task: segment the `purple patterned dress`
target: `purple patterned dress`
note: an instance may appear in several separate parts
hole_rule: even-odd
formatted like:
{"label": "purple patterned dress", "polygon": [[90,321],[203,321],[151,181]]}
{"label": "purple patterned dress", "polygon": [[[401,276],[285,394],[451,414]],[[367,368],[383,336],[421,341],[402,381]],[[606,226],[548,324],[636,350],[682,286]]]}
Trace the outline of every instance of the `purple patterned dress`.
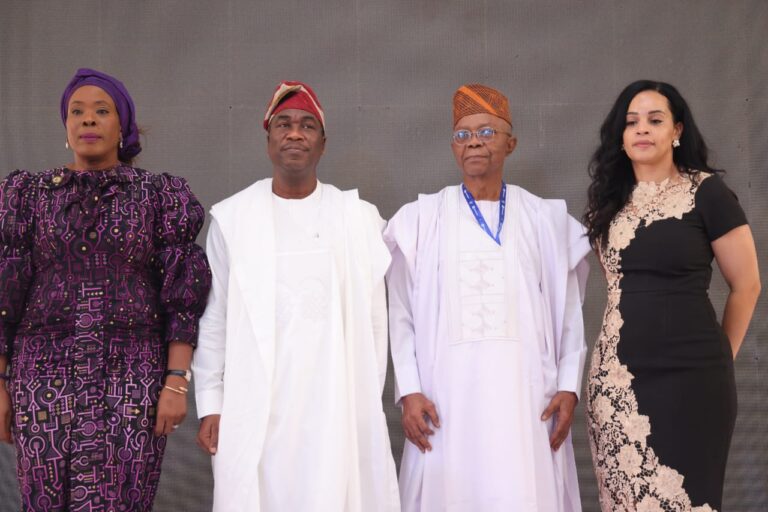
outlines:
{"label": "purple patterned dress", "polygon": [[14,414],[12,425],[17,455],[17,470],[24,511],[148,511],[153,505],[166,439],[152,435],[169,341],[197,342],[198,319],[203,313],[210,284],[210,271],[203,250],[194,242],[204,220],[204,211],[183,179],[119,165],[108,170],[77,172],[62,168],[35,174],[17,170],[0,183],[0,353],[9,356],[12,377],[8,384]]}

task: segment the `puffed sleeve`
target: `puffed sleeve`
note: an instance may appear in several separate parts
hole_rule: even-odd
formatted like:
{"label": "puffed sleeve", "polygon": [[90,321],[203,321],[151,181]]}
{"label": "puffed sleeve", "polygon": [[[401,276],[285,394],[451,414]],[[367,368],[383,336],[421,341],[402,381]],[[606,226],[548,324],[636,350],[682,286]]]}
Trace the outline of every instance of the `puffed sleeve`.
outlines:
{"label": "puffed sleeve", "polygon": [[208,262],[203,249],[194,242],[203,225],[205,212],[184,179],[166,174],[153,176],[156,192],[156,202],[155,246],[158,251],[155,260],[161,283],[161,306],[165,321],[165,338],[167,342],[180,341],[196,346],[198,334],[198,322],[204,311],[211,284],[211,274]]}
{"label": "puffed sleeve", "polygon": [[0,183],[0,284],[0,355],[11,355],[16,327],[21,318],[33,272],[32,259],[33,211],[38,189],[34,186],[32,175],[25,171],[14,171]]}
{"label": "puffed sleeve", "polygon": [[695,206],[701,217],[709,240],[714,241],[735,228],[748,223],[746,216],[738,201],[737,196],[732,192],[718,175],[714,175],[703,180],[696,193],[695,200]]}

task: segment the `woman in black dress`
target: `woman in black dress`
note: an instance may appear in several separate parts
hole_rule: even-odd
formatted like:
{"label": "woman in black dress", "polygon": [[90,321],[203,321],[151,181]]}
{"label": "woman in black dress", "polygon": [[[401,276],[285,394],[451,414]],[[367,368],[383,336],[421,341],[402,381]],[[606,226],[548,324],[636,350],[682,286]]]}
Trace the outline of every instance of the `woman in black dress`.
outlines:
{"label": "woman in black dress", "polygon": [[[707,149],[684,99],[671,84],[640,80],[629,85],[618,98],[601,129],[601,142],[590,163],[589,203],[584,218],[590,241],[597,250],[608,281],[608,298],[602,329],[594,350],[589,377],[587,409],[589,436],[603,511],[709,511],[721,508],[724,475],[737,409],[733,360],[745,335],[760,291],[756,252],[750,229],[737,199],[707,162]],[[708,297],[713,257],[730,288],[721,327]]]}

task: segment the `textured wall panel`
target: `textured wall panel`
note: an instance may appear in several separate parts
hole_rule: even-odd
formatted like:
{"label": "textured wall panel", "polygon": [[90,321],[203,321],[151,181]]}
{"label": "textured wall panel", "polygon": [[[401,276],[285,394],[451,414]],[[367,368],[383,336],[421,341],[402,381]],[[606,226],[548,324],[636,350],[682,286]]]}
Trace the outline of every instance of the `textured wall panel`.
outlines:
{"label": "textured wall panel", "polygon": [[[59,94],[77,67],[95,67],[119,76],[131,92],[147,136],[138,166],[185,176],[206,207],[271,173],[261,121],[268,98],[279,79],[305,80],[315,88],[328,114],[328,145],[319,169],[321,180],[346,188],[356,187],[388,217],[420,192],[433,192],[460,179],[449,148],[452,92],[462,83],[479,80],[508,93],[519,147],[508,160],[505,178],[543,196],[566,198],[571,213],[579,217],[586,201],[586,165],[598,139],[598,127],[622,87],[637,78],[661,79],[676,84],[687,98],[714,153],[714,163],[728,170],[727,180],[745,207],[757,242],[763,272],[768,273],[768,52],[763,33],[768,23],[768,2],[697,0],[626,2],[615,0],[459,0],[448,2],[413,0],[248,1],[120,0],[1,0],[0,5],[0,176],[15,168],[44,169],[68,162],[58,110]],[[768,301],[764,294],[737,363],[739,414],[727,472],[724,509],[730,512],[768,510],[768,462],[767,411]],[[156,510],[210,511],[212,482],[209,461],[195,446],[196,421],[190,396],[190,417],[169,442]],[[584,511],[599,510],[581,405],[573,431]],[[593,272],[584,309],[588,345],[596,339],[605,302],[605,281],[593,256]],[[0,512],[18,511],[13,450],[0,445]],[[398,462],[403,442],[398,412],[392,404],[391,370],[384,397],[393,446]],[[722,310],[728,287],[716,271],[710,294],[717,309]]]}

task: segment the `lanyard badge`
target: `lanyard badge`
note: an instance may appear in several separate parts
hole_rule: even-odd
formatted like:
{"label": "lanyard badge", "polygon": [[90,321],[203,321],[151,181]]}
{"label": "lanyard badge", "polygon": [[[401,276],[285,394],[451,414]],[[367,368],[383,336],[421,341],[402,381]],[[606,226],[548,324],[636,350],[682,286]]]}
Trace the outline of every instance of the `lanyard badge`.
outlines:
{"label": "lanyard badge", "polygon": [[497,231],[495,236],[491,231],[480,210],[473,196],[467,189],[463,183],[461,188],[468,205],[481,228],[499,245],[501,245],[500,236],[505,216],[506,192],[506,186],[504,182],[502,183],[499,201],[499,219]]}

